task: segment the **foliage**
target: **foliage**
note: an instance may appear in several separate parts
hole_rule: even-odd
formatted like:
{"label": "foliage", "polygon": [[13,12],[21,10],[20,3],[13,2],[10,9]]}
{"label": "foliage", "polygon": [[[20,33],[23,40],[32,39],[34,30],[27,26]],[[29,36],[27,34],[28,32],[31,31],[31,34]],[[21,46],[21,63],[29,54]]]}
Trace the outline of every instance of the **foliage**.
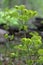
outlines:
{"label": "foliage", "polygon": [[[38,64],[39,63],[39,65],[42,63],[43,63],[43,58],[42,55],[43,55],[43,49],[41,49],[41,45],[42,45],[41,37],[38,34],[37,32],[31,33],[31,35],[33,35],[30,40],[30,38],[23,38],[21,39],[21,44],[14,46],[14,52],[11,54],[12,58],[18,58],[18,59],[21,59],[22,62],[24,60],[26,62],[27,65]],[[40,62],[40,63],[39,62]]]}
{"label": "foliage", "polygon": [[5,23],[7,27],[10,26],[15,26],[20,28],[21,29],[23,27],[25,31],[25,27],[27,30],[27,28],[26,24],[28,20],[37,15],[37,12],[35,11],[30,10],[26,9],[27,8],[23,5],[19,5],[21,6],[15,6],[14,8],[10,9],[5,9],[4,11],[0,12],[0,24]]}
{"label": "foliage", "polygon": [[4,34],[4,37],[9,40],[12,41],[10,40],[14,40],[14,35],[12,35]]}
{"label": "foliage", "polygon": [[[39,15],[38,15],[39,17],[43,17],[43,0],[27,0],[27,4],[29,5],[27,6],[30,9],[38,11],[38,13]],[[28,6],[29,6],[29,7]]]}

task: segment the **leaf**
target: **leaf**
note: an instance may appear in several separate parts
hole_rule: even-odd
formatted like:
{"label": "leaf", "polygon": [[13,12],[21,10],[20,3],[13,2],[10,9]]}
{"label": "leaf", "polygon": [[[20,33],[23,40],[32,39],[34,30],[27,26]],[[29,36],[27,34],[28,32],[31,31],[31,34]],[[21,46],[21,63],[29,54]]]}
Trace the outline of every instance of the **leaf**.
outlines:
{"label": "leaf", "polygon": [[38,52],[39,55],[43,55],[43,49],[39,49]]}
{"label": "leaf", "polygon": [[32,60],[28,60],[25,62],[29,65],[32,65]]}
{"label": "leaf", "polygon": [[38,60],[39,65],[40,64],[43,64],[43,56],[40,56]]}
{"label": "leaf", "polygon": [[16,54],[14,53],[10,53],[10,57],[12,58],[16,57]]}
{"label": "leaf", "polygon": [[8,38],[8,34],[6,34],[3,36],[7,39]]}

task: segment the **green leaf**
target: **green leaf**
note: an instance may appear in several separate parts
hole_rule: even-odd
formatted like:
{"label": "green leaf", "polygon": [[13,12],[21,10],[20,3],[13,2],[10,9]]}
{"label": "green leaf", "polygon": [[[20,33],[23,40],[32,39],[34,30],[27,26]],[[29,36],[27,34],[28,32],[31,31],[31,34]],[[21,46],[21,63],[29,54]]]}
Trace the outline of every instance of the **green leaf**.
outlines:
{"label": "green leaf", "polygon": [[7,39],[8,38],[8,34],[6,34],[3,36]]}
{"label": "green leaf", "polygon": [[10,53],[10,57],[12,58],[16,57],[16,54],[14,53]]}
{"label": "green leaf", "polygon": [[39,49],[38,52],[39,55],[43,55],[43,49]]}
{"label": "green leaf", "polygon": [[28,60],[25,62],[29,65],[32,65],[32,60]]}
{"label": "green leaf", "polygon": [[43,56],[40,56],[38,62],[39,64],[43,64]]}

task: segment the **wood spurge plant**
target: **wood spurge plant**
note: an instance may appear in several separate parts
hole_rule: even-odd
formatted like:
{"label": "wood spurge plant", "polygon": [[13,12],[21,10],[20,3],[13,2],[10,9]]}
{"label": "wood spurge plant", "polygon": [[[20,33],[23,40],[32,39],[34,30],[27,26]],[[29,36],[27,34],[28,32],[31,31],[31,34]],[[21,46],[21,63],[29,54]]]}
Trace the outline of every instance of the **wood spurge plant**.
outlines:
{"label": "wood spurge plant", "polygon": [[[43,48],[41,48],[42,45],[41,36],[39,36],[37,32],[34,32],[34,35],[32,32],[31,35],[33,35],[30,40],[30,38],[22,38],[21,40],[21,44],[14,46],[14,52],[12,53],[11,54],[12,59],[17,58],[15,59],[20,59],[24,65],[27,64],[28,65],[32,65],[37,64],[35,65],[39,64],[37,65],[43,64]],[[20,65],[21,65],[21,64],[20,63]]]}
{"label": "wood spurge plant", "polygon": [[25,27],[27,29],[26,27],[29,27],[25,24],[29,21],[28,20],[37,15],[37,12],[35,11],[30,10],[26,9],[27,8],[23,5],[19,5],[21,6],[15,6],[14,8],[10,9],[5,9],[5,10],[0,12],[0,24],[4,23],[4,25],[5,23],[8,29],[9,26],[13,26],[16,27],[14,26],[19,27],[19,29],[23,28],[25,31]]}
{"label": "wood spurge plant", "polygon": [[[14,7],[9,9],[10,8],[6,8],[2,11],[0,11],[0,62],[1,64],[0,65],[43,65],[43,18],[37,17],[36,17],[38,14],[38,12],[32,9],[32,10],[27,9],[25,5],[15,5]],[[36,20],[33,20],[34,19]]]}

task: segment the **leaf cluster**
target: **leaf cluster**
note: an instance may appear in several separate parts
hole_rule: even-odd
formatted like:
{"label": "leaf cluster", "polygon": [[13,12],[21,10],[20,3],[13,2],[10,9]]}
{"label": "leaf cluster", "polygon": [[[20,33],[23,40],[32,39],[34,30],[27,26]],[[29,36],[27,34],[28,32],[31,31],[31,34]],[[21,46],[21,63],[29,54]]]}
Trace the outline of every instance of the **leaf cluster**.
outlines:
{"label": "leaf cluster", "polygon": [[3,11],[0,12],[0,24],[4,23],[4,25],[5,23],[8,29],[8,26],[15,26],[20,28],[21,29],[24,25],[24,30],[26,26],[26,22],[33,17],[37,15],[37,12],[35,11],[30,10],[26,9],[27,8],[23,5],[17,6],[17,4],[14,8],[10,9],[8,9],[8,8]]}

